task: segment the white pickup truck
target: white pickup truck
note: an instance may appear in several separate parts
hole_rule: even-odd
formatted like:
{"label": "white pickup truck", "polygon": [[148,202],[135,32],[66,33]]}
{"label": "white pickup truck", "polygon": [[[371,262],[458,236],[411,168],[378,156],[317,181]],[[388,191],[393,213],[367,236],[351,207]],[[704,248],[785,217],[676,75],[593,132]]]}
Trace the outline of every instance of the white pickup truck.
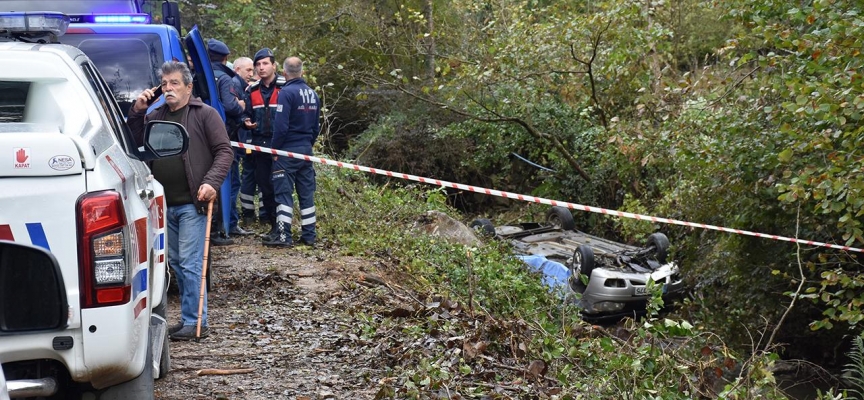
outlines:
{"label": "white pickup truck", "polygon": [[146,127],[144,147],[135,145],[109,87],[85,54],[71,46],[43,43],[63,33],[69,21],[63,14],[0,13],[0,126],[0,241],[18,242],[43,248],[57,259],[58,275],[17,270],[19,275],[9,274],[0,256],[0,361],[11,398],[153,399],[153,379],[168,373],[169,363],[165,316],[167,282],[163,188],[152,176],[145,161],[184,153],[188,145],[188,135],[181,125],[159,121]]}

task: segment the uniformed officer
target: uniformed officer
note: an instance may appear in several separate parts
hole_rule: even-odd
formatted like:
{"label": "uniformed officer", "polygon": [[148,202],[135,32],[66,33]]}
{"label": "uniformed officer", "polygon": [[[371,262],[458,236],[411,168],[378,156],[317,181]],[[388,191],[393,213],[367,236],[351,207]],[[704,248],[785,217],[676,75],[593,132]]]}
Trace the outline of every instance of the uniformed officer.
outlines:
{"label": "uniformed officer", "polygon": [[[208,55],[217,85],[217,95],[225,113],[226,123],[226,128],[230,140],[238,141],[237,131],[240,126],[240,120],[245,109],[245,105],[242,92],[238,92],[232,78],[237,74],[226,65],[230,51],[226,44],[216,39],[209,39],[207,43]],[[234,244],[230,237],[231,230],[238,234],[245,233],[239,228],[236,207],[237,194],[234,190],[234,181],[237,180],[237,189],[239,192],[239,160],[236,156],[231,168],[230,178],[232,183],[231,198],[219,198],[219,208],[227,207],[231,215],[229,227],[224,227],[221,218],[214,218],[213,223],[215,235],[211,236],[211,244],[217,246]]]}
{"label": "uniformed officer", "polygon": [[[254,55],[253,63],[260,80],[250,85],[248,97],[249,101],[245,108],[247,117],[244,121],[245,126],[250,132],[251,144],[266,147],[271,147],[278,95],[280,89],[285,82],[284,78],[276,74],[275,56],[270,48],[263,48]],[[253,152],[252,159],[255,165],[255,180],[261,191],[262,202],[271,226],[270,232],[264,235],[264,241],[269,241],[272,235],[277,234],[276,213],[276,207],[271,179],[272,159],[270,154],[259,152]]]}
{"label": "uniformed officer", "polygon": [[[273,148],[299,154],[311,155],[313,145],[319,134],[320,103],[317,94],[306,83],[303,78],[302,61],[296,57],[288,57],[283,64],[283,73],[287,81],[278,94],[274,132],[272,144]],[[291,229],[293,214],[293,192],[295,187],[298,195],[301,227],[300,243],[312,246],[316,239],[316,212],[314,204],[315,174],[312,163],[304,160],[283,156],[274,156],[272,177],[277,205],[277,221],[278,235],[265,242],[266,246],[281,247],[290,247],[293,243]]]}

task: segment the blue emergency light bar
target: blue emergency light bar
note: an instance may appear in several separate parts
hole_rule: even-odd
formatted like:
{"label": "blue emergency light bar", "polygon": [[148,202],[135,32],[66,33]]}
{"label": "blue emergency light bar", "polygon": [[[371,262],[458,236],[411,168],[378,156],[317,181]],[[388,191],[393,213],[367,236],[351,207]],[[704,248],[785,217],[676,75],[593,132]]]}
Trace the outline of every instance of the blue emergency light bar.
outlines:
{"label": "blue emergency light bar", "polygon": [[4,31],[17,34],[43,34],[47,33],[59,36],[65,34],[67,28],[69,24],[69,18],[62,13],[44,12],[2,12],[0,15],[0,31]]}
{"label": "blue emergency light bar", "polygon": [[141,13],[143,14],[86,14],[70,15],[70,23],[102,23],[106,24],[117,23],[127,23],[148,24],[150,21],[150,15]]}

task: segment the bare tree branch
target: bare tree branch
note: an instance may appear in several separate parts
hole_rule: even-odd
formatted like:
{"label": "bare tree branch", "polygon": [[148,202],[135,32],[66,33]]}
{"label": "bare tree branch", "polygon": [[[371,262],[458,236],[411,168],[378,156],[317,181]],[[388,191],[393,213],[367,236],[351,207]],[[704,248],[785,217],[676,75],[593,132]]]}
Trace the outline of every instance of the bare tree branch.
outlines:
{"label": "bare tree branch", "polygon": [[593,64],[597,57],[599,47],[602,37],[610,27],[612,22],[611,20],[601,29],[600,29],[592,39],[592,49],[590,59],[586,61],[581,59],[576,55],[575,46],[572,44],[570,45],[571,57],[576,61],[586,66],[592,95],[591,94],[592,100],[596,107],[602,124],[604,129],[608,129],[608,121],[603,107],[600,102],[597,92],[593,68]]}
{"label": "bare tree branch", "polygon": [[[802,291],[806,281],[801,260],[801,247],[800,243],[796,243],[796,251],[797,263],[799,271],[800,281],[798,287],[792,296],[792,300],[775,327],[770,336],[764,348],[769,349],[772,344],[777,333],[782,326],[785,320],[793,308]],[[796,232],[795,237],[797,240],[800,227],[800,203],[799,201],[796,222]]]}
{"label": "bare tree branch", "polygon": [[455,108],[451,106],[417,94],[408,90],[401,86],[396,86],[399,91],[415,99],[437,106],[441,108],[476,121],[491,123],[509,123],[521,126],[526,132],[535,137],[551,143],[553,146],[565,160],[586,182],[590,182],[591,178],[582,168],[580,164],[572,155],[558,137],[541,131],[528,122],[520,118],[514,117],[505,117],[485,107],[483,108],[492,114],[496,117],[492,118],[484,117]]}

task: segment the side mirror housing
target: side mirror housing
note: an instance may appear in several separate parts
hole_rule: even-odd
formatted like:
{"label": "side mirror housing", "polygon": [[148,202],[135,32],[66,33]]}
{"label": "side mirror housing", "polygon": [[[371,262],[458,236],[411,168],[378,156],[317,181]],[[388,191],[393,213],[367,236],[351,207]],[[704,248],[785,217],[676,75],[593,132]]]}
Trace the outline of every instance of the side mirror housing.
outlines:
{"label": "side mirror housing", "polygon": [[161,158],[169,157],[184,154],[188,149],[189,139],[187,130],[181,124],[167,121],[149,121],[145,127],[144,142],[144,147],[139,156],[140,161],[149,161]]}
{"label": "side mirror housing", "polygon": [[48,331],[64,329],[68,325],[69,317],[69,308],[62,274],[56,258],[49,252],[42,248],[8,241],[0,240],[0,336],[39,331]]}
{"label": "side mirror housing", "polygon": [[173,26],[179,34],[181,31],[181,24],[179,7],[178,3],[166,0],[162,3],[163,23],[169,25]]}

